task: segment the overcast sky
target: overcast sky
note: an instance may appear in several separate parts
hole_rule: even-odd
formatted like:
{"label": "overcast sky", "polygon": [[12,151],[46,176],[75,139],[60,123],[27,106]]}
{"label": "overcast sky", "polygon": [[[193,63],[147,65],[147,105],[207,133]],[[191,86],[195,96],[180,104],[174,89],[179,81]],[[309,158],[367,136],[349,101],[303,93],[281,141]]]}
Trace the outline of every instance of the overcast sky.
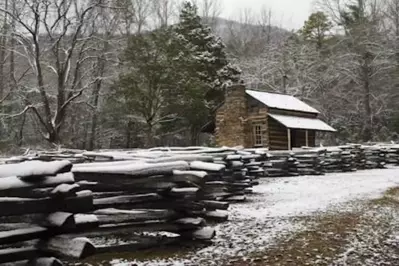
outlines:
{"label": "overcast sky", "polygon": [[254,10],[251,12],[259,12],[262,8],[264,6],[272,9],[273,13],[273,17],[272,21],[274,25],[278,26],[282,26],[288,29],[298,29],[302,26],[304,21],[306,20],[313,10],[312,5],[313,0],[221,0],[223,3],[223,8],[222,17],[227,18],[232,18],[237,17],[241,9],[249,9]]}

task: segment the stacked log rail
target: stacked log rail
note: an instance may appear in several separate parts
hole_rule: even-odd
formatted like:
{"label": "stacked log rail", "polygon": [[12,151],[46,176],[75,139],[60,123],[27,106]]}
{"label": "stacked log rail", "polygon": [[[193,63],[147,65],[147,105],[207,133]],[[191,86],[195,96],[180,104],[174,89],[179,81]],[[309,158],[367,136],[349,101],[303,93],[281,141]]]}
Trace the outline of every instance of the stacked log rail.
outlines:
{"label": "stacked log rail", "polygon": [[[225,210],[229,207],[227,203],[208,201],[203,201],[205,178],[209,173],[203,171],[193,170],[188,161],[155,162],[151,163],[140,161],[121,161],[117,162],[81,164],[74,165],[73,170],[78,184],[86,189],[92,190],[95,194],[94,205],[98,213],[104,214],[118,210],[124,219],[117,221],[125,227],[130,225],[132,229],[137,231],[147,227],[154,231],[165,231],[178,234],[186,238],[212,239],[215,230],[209,228],[203,229],[207,215],[207,210],[215,211],[221,209]],[[161,214],[161,217],[150,218],[155,214]],[[118,229],[118,224],[107,228]],[[130,215],[126,215],[126,211],[133,211]],[[141,216],[137,216],[137,212],[142,212]],[[223,213],[226,220],[228,214]]]}
{"label": "stacked log rail", "polygon": [[380,145],[369,145],[351,144],[346,145],[338,147],[344,151],[351,152],[354,158],[355,164],[356,169],[371,169],[384,168],[387,162],[388,158],[388,153],[387,148]]}
{"label": "stacked log rail", "polygon": [[[215,230],[207,226],[204,218],[209,217],[219,221],[227,218],[227,214],[216,211],[228,208],[228,203],[200,200],[206,172],[190,171],[189,163],[183,161],[170,163],[161,163],[149,166],[145,164],[131,166],[119,163],[118,167],[104,166],[98,171],[99,166],[93,165],[89,166],[82,164],[71,172],[72,164],[68,161],[56,161],[50,162],[30,161],[17,164],[0,165],[0,263],[20,261],[24,263],[41,263],[41,265],[58,265],[62,263],[57,259],[82,259],[95,253],[115,251],[125,248],[142,248],[179,239],[193,239],[210,240],[215,234]],[[134,240],[129,244],[101,245],[92,240],[99,236],[123,232],[125,229]],[[175,233],[172,238],[149,238],[146,233],[161,232]],[[89,181],[97,175],[95,182]]]}
{"label": "stacked log rail", "polygon": [[292,151],[272,151],[262,152],[262,150],[246,150],[255,154],[258,153],[262,153],[262,155],[257,155],[255,160],[259,162],[263,165],[264,171],[264,177],[274,177],[295,176],[299,176],[298,166],[298,162],[293,155]]}
{"label": "stacked log rail", "polygon": [[258,184],[257,178],[264,175],[263,164],[255,160],[261,155],[255,155],[241,150],[226,148],[206,148],[192,147],[190,148],[163,148],[153,149],[148,153],[141,154],[144,156],[161,156],[156,160],[166,160],[183,159],[190,162],[190,170],[208,171],[208,175],[205,178],[204,198],[208,200],[225,201],[231,202],[245,201],[245,194],[250,193],[253,186]]}
{"label": "stacked log rail", "polygon": [[[214,172],[211,169],[209,174],[205,178],[207,197],[215,200],[240,201],[245,200],[245,194],[250,193],[253,186],[258,184],[257,178],[264,175],[263,163],[256,160],[260,155],[255,155],[244,151],[240,149],[228,148],[186,147],[188,148],[170,147],[164,148],[160,147],[147,150],[140,149],[132,150],[108,150],[92,152],[66,150],[59,153],[53,152],[32,152],[27,156],[15,157],[12,161],[39,160],[45,157],[46,159],[57,158],[64,155],[73,158],[80,158],[85,162],[103,163],[103,166],[108,163],[116,163],[125,164],[125,162],[134,162],[157,163],[179,161],[179,160],[189,162],[198,161],[206,163],[214,163],[226,166],[222,170]],[[83,162],[74,160],[74,162]]]}
{"label": "stacked log rail", "polygon": [[379,144],[378,146],[382,149],[384,150],[386,155],[385,160],[387,164],[395,165],[399,165],[399,145],[397,144]]}
{"label": "stacked log rail", "polygon": [[65,257],[79,259],[92,255],[95,251],[95,246],[86,237],[69,237],[68,233],[80,230],[80,226],[97,226],[97,221],[85,213],[93,211],[93,194],[89,191],[79,190],[79,186],[74,183],[74,178],[71,172],[72,164],[68,161],[55,161],[49,163],[35,161],[17,164],[0,165],[0,217],[1,221],[0,242],[0,263],[4,263],[20,261],[27,263],[45,265],[58,265],[62,263],[56,257]]}
{"label": "stacked log rail", "polygon": [[323,175],[325,172],[324,168],[325,160],[325,150],[317,149],[309,149],[305,150],[294,151],[293,156],[296,160],[298,162],[297,167],[299,176],[300,175]]}

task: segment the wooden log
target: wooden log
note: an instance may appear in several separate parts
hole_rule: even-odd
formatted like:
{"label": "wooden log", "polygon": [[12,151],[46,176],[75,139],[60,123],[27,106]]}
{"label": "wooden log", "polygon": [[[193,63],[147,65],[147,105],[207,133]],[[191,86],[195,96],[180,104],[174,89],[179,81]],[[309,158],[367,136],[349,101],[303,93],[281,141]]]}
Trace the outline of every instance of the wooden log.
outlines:
{"label": "wooden log", "polygon": [[58,200],[51,198],[36,199],[26,198],[0,198],[0,216],[22,215],[36,213],[50,213],[60,211],[75,213],[81,213],[88,212],[93,210],[93,196],[89,193],[80,193],[75,197],[71,197],[60,200]]}
{"label": "wooden log", "polygon": [[41,177],[46,176],[54,176],[60,173],[65,173],[71,171],[72,165],[70,162],[65,160],[66,161],[41,162],[43,161],[29,161],[16,164],[8,164],[0,165],[0,178],[3,177],[18,176],[25,180],[35,180]]}
{"label": "wooden log", "polygon": [[40,258],[36,258],[29,260],[24,260],[0,264],[3,266],[63,266],[63,263],[59,260],[53,257],[44,257]]}
{"label": "wooden log", "polygon": [[210,227],[205,227],[198,230],[196,230],[189,232],[182,232],[181,235],[183,238],[187,238],[199,240],[210,240],[215,237],[216,233],[215,229],[214,229]]}
{"label": "wooden log", "polygon": [[196,229],[205,225],[206,223],[205,219],[201,218],[182,218],[175,221],[173,222],[178,225],[181,230],[187,230]]}
{"label": "wooden log", "polygon": [[77,231],[81,231],[93,229],[98,227],[100,224],[99,220],[97,216],[93,214],[75,214],[73,217],[75,225],[75,227]]}
{"label": "wooden log", "polygon": [[184,155],[171,155],[167,157],[161,157],[159,158],[146,160],[147,163],[161,163],[168,162],[183,161],[190,162],[194,161],[211,162],[213,161],[213,156],[198,154],[188,154]]}
{"label": "wooden log", "polygon": [[201,216],[208,220],[220,222],[223,222],[228,220],[228,214],[227,212],[215,211],[207,211]]}
{"label": "wooden log", "polygon": [[[148,193],[156,191],[166,191],[178,186],[171,178],[162,176],[153,177],[145,178],[146,180],[140,178],[138,179],[124,178],[120,179],[119,177],[115,178],[114,176],[103,176],[91,173],[89,177],[86,173],[83,178],[87,178],[91,180],[95,180],[99,182],[87,181],[80,181],[77,183],[82,188],[90,190],[94,192],[118,192],[125,191],[123,192],[142,193]],[[80,178],[78,174],[78,179]]]}
{"label": "wooden log", "polygon": [[42,251],[50,253],[59,256],[68,258],[79,259],[83,259],[89,256],[94,255],[96,250],[94,245],[88,238],[80,237],[71,239],[66,237],[61,236],[57,236],[46,240],[42,240],[37,244],[37,248]]}
{"label": "wooden log", "polygon": [[48,215],[44,222],[40,225],[50,228],[61,228],[65,230],[68,229],[75,228],[76,226],[73,213],[65,212],[56,212]]}
{"label": "wooden log", "polygon": [[195,187],[188,187],[184,188],[175,188],[171,189],[168,193],[168,195],[175,197],[195,197],[197,196],[200,189]]}
{"label": "wooden log", "polygon": [[0,232],[0,243],[1,245],[5,244],[9,244],[19,242],[35,239],[41,238],[49,236],[49,231],[48,229],[44,227],[36,226],[32,225],[32,227],[27,228],[4,231]]}
{"label": "wooden log", "polygon": [[108,209],[101,209],[94,212],[99,220],[99,224],[109,224],[137,223],[149,221],[159,220],[163,220],[167,221],[175,219],[179,216],[175,211],[169,210],[130,210]]}
{"label": "wooden log", "polygon": [[205,208],[209,210],[214,210],[218,209],[223,210],[227,210],[229,206],[229,203],[227,202],[214,201],[206,200],[202,200],[204,201],[200,201],[205,205]]}
{"label": "wooden log", "polygon": [[227,167],[224,165],[212,163],[209,163],[197,161],[194,161],[190,163],[190,169],[195,170],[203,171],[218,172],[222,171]]}
{"label": "wooden log", "polygon": [[98,199],[94,199],[94,205],[96,209],[126,205],[132,205],[140,203],[148,203],[156,201],[160,201],[162,198],[161,196],[155,193],[149,193],[151,194],[131,195],[119,196],[104,198]]}
{"label": "wooden log", "polygon": [[42,257],[44,258],[39,258],[30,260],[24,265],[28,266],[63,266],[63,263],[59,260],[53,257]]}
{"label": "wooden log", "polygon": [[24,248],[14,248],[0,249],[0,263],[5,263],[18,261],[25,260],[30,260],[35,258],[36,257],[40,256],[40,253],[38,249],[31,247],[28,247]]}
{"label": "wooden log", "polygon": [[29,190],[24,191],[21,196],[21,193],[17,191],[12,192],[14,193],[7,192],[8,196],[13,196],[20,197],[22,196],[30,198],[42,198],[46,197],[63,198],[68,197],[75,196],[77,191],[81,189],[79,185],[75,183],[76,184],[61,184],[54,188],[52,187],[44,188],[40,188]]}
{"label": "wooden log", "polygon": [[0,196],[8,196],[17,195],[21,196],[35,188],[39,188],[52,187],[57,186],[61,184],[68,183],[66,184],[74,183],[74,175],[71,172],[59,174],[55,176],[48,176],[44,177],[39,180],[35,180],[35,182],[31,182],[25,181],[15,176],[7,177],[0,178]]}
{"label": "wooden log", "polygon": [[75,195],[78,190],[79,192],[80,187],[77,183],[71,185],[67,184],[63,184],[59,185],[51,191],[51,197],[64,197],[71,196]]}
{"label": "wooden log", "polygon": [[[168,222],[160,220],[161,221],[151,221],[139,223],[134,222],[128,223],[118,223],[104,224],[99,226],[99,227],[92,230],[86,231],[82,233],[86,236],[102,236],[105,234],[111,235],[116,234],[137,232],[135,233],[146,232],[159,232],[163,231],[164,232],[179,233],[183,230],[182,226],[176,224],[172,222]],[[190,228],[195,230],[196,228]]]}
{"label": "wooden log", "polygon": [[184,161],[175,161],[177,162],[155,163],[145,163],[141,162],[129,165],[104,166],[92,167],[82,167],[76,164],[73,169],[72,169],[74,173],[103,173],[130,175],[132,178],[137,177],[144,177],[158,175],[172,175],[174,170],[189,170],[189,164]]}

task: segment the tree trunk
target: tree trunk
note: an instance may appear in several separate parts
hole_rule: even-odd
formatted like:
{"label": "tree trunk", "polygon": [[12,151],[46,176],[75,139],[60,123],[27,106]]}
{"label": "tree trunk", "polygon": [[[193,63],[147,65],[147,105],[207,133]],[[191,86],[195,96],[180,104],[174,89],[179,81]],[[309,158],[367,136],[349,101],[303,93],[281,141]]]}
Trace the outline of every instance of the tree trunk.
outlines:
{"label": "tree trunk", "polygon": [[131,148],[132,144],[131,141],[132,143],[132,138],[131,133],[133,125],[133,122],[132,121],[128,121],[128,123],[126,129],[126,148]]}
{"label": "tree trunk", "polygon": [[152,124],[148,123],[147,122],[146,139],[145,144],[146,148],[151,148],[155,146],[155,142],[154,129]]}
{"label": "tree trunk", "polygon": [[25,125],[26,118],[26,114],[25,112],[22,116],[21,122],[18,132],[17,140],[17,144],[20,148],[22,146],[23,142],[23,136],[24,136],[23,132]]}
{"label": "tree trunk", "polygon": [[92,94],[93,100],[94,112],[92,116],[92,120],[89,141],[89,145],[88,149],[92,151],[95,147],[98,119],[98,110],[99,96],[102,85],[102,78],[104,75],[105,69],[106,59],[104,55],[108,50],[109,46],[109,44],[107,40],[105,40],[103,44],[103,48],[101,54],[101,56],[97,58],[97,70],[95,74],[97,79],[94,85],[93,93]]}
{"label": "tree trunk", "polygon": [[192,126],[190,130],[191,139],[190,137],[191,142],[191,146],[197,146],[198,144],[198,131],[196,127]]}
{"label": "tree trunk", "polygon": [[[5,67],[4,65],[6,60],[6,51],[7,39],[8,27],[8,23],[7,19],[8,17],[7,13],[4,13],[4,18],[2,24],[2,35],[0,41],[0,98],[3,98],[5,87],[6,82]],[[4,8],[8,11],[8,0],[5,0]]]}
{"label": "tree trunk", "polygon": [[364,127],[363,136],[363,141],[367,142],[368,141],[372,140],[373,134],[372,132],[373,128],[372,121],[373,123],[372,114],[371,103],[370,96],[371,98],[370,87],[370,78],[369,74],[370,70],[370,54],[366,52],[364,55],[364,64],[362,68],[363,74],[364,103],[365,113],[365,119],[363,129]]}

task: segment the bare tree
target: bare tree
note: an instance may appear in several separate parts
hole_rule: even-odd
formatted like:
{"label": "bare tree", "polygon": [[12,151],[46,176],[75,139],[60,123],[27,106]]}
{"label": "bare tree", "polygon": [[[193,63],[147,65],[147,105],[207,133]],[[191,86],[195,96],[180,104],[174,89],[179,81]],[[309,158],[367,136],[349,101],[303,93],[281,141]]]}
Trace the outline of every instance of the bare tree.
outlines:
{"label": "bare tree", "polygon": [[155,24],[155,27],[160,27],[167,26],[174,22],[175,18],[177,17],[178,5],[176,1],[174,0],[152,0],[153,11],[153,15]]}
{"label": "bare tree", "polygon": [[119,62],[116,59],[118,55],[118,49],[114,48],[122,41],[114,35],[120,21],[120,13],[116,12],[111,12],[107,9],[98,9],[96,19],[93,24],[93,29],[95,33],[95,38],[97,45],[93,51],[95,58],[93,70],[93,76],[97,77],[93,85],[92,93],[90,99],[92,109],[92,118],[88,142],[88,149],[91,150],[95,147],[98,123],[98,116],[100,104],[100,93],[104,86],[104,82],[107,78],[107,74],[112,76],[110,78],[115,78],[115,72],[110,71],[109,67]]}
{"label": "bare tree", "polygon": [[84,91],[95,82],[97,78],[86,80],[89,70],[84,68],[92,58],[89,53],[92,36],[86,31],[95,9],[104,4],[102,0],[84,1],[66,1],[62,0],[50,1],[41,0],[39,1],[19,0],[16,4],[15,10],[0,8],[1,13],[9,15],[16,25],[13,35],[18,43],[14,51],[19,57],[23,58],[29,67],[30,75],[20,81],[34,94],[19,93],[19,94],[27,104],[19,114],[23,114],[28,111],[32,111],[36,122],[40,124],[40,132],[46,141],[52,143],[61,143],[60,133],[63,126],[69,105],[82,95]]}

